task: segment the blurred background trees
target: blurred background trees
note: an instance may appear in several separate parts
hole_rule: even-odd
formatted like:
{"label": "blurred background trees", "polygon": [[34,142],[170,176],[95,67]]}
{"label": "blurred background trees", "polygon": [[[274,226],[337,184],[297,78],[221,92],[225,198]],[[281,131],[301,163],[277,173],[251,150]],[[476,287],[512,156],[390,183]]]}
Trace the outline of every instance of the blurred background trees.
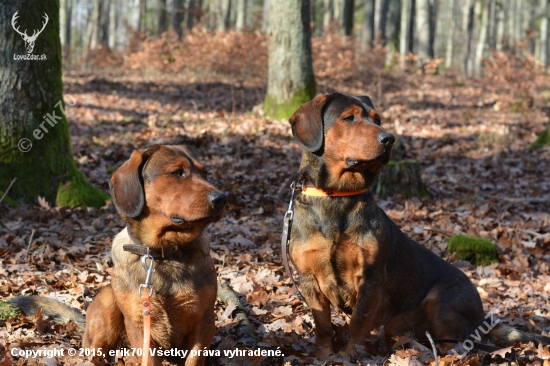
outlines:
{"label": "blurred background trees", "polygon": [[[340,33],[356,40],[357,46],[364,49],[383,43],[391,54],[386,63],[391,66],[396,60],[394,54],[401,53],[401,64],[409,52],[418,56],[416,62],[421,65],[431,59],[444,59],[443,67],[455,67],[470,76],[481,73],[483,59],[491,56],[491,52],[505,50],[515,47],[518,43],[539,61],[546,64],[548,59],[548,0],[309,0],[308,4],[310,24],[315,37],[328,32]],[[136,31],[145,36],[158,37],[168,29],[172,29],[182,38],[185,30],[196,26],[210,32],[245,31],[266,31],[270,9],[289,9],[290,0],[274,1],[271,8],[266,0],[61,0],[60,20],[62,45],[72,47],[77,59],[89,49],[93,50],[99,47],[108,47],[112,50],[121,50],[130,43]]]}

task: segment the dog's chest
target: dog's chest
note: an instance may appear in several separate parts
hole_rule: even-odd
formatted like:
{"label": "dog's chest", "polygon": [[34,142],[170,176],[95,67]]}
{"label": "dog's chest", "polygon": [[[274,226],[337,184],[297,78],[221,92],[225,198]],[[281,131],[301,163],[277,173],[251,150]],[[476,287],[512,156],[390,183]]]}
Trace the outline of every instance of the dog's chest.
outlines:
{"label": "dog's chest", "polygon": [[[303,278],[315,279],[312,283],[317,284],[318,288],[313,290],[322,292],[330,301],[333,306],[346,310],[355,307],[360,286],[365,280],[365,269],[375,263],[378,257],[378,247],[374,238],[362,237],[361,239],[352,237],[344,232],[327,238],[323,236],[321,232],[317,232],[308,237],[305,241],[292,243],[290,250],[291,257],[294,263],[298,268]],[[307,279],[304,284],[308,286]]]}

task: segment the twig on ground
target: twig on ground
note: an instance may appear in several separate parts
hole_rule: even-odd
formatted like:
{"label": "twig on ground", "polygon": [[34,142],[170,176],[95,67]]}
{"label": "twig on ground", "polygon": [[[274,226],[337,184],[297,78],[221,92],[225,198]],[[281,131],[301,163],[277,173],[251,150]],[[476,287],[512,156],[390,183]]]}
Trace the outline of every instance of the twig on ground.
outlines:
{"label": "twig on ground", "polygon": [[249,320],[245,310],[234,291],[231,288],[228,283],[223,282],[218,282],[217,294],[221,301],[226,305],[233,303],[236,307],[234,311],[234,318],[239,321],[239,325],[238,330],[242,335],[243,342],[247,347],[251,347],[255,345],[258,341],[254,330]]}
{"label": "twig on ground", "polygon": [[452,236],[456,234],[455,233],[442,229],[427,227],[429,226],[424,226],[423,229],[425,230],[434,232],[443,234],[448,236]]}
{"label": "twig on ground", "polygon": [[16,182],[17,178],[18,177],[14,177],[8,186],[4,193],[0,199],[0,204],[7,195],[13,184]]}
{"label": "twig on ground", "polygon": [[432,351],[433,353],[436,366],[439,366],[437,351],[435,345],[431,336],[429,332],[427,331],[426,330],[426,335],[428,339],[429,340],[432,347]]}
{"label": "twig on ground", "polygon": [[541,203],[550,202],[550,197],[505,197],[504,199],[505,201],[514,202],[535,203]]}
{"label": "twig on ground", "polygon": [[28,261],[30,249],[31,247],[33,238],[35,233],[35,229],[32,229],[31,235],[30,236],[24,261]]}

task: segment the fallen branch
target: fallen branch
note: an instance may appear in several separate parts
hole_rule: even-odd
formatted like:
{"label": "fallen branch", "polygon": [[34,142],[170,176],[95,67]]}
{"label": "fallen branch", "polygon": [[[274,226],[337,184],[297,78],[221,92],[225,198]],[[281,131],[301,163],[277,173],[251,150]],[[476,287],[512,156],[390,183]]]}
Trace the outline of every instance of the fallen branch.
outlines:
{"label": "fallen branch", "polygon": [[239,323],[238,330],[241,335],[242,333],[243,344],[248,347],[253,347],[258,341],[254,330],[249,320],[245,310],[234,291],[231,288],[227,282],[218,282],[217,293],[220,300],[227,306],[231,304],[235,305],[235,310],[233,312],[234,319],[238,319]]}
{"label": "fallen branch", "polygon": [[543,203],[548,202],[550,201],[550,197],[508,197],[503,199],[506,201],[513,202],[536,203]]}
{"label": "fallen branch", "polygon": [[0,199],[0,204],[7,195],[12,186],[15,182],[17,179],[17,177],[14,177],[8,186],[4,193]]}

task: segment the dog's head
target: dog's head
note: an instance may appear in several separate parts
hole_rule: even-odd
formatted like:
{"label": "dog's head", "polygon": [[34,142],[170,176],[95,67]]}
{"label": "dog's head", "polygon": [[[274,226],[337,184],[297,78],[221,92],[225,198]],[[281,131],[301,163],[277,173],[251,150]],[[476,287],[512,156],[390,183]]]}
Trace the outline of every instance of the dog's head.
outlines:
{"label": "dog's head", "polygon": [[323,175],[324,188],[338,189],[342,190],[363,188],[372,184],[377,170],[380,166],[389,162],[395,137],[380,126],[381,119],[374,109],[371,99],[367,96],[350,96],[339,93],[321,94],[303,105],[292,115],[289,121],[292,127],[292,132],[297,142],[304,150],[313,155],[322,162],[323,166],[319,174]]}
{"label": "dog's head", "polygon": [[189,242],[197,238],[208,224],[221,218],[226,203],[227,197],[207,181],[204,169],[195,156],[186,146],[156,145],[145,150],[135,150],[131,156],[113,175],[110,181],[111,196],[117,210],[123,219],[131,225],[134,233],[144,244],[154,247],[173,245],[173,242]]}

